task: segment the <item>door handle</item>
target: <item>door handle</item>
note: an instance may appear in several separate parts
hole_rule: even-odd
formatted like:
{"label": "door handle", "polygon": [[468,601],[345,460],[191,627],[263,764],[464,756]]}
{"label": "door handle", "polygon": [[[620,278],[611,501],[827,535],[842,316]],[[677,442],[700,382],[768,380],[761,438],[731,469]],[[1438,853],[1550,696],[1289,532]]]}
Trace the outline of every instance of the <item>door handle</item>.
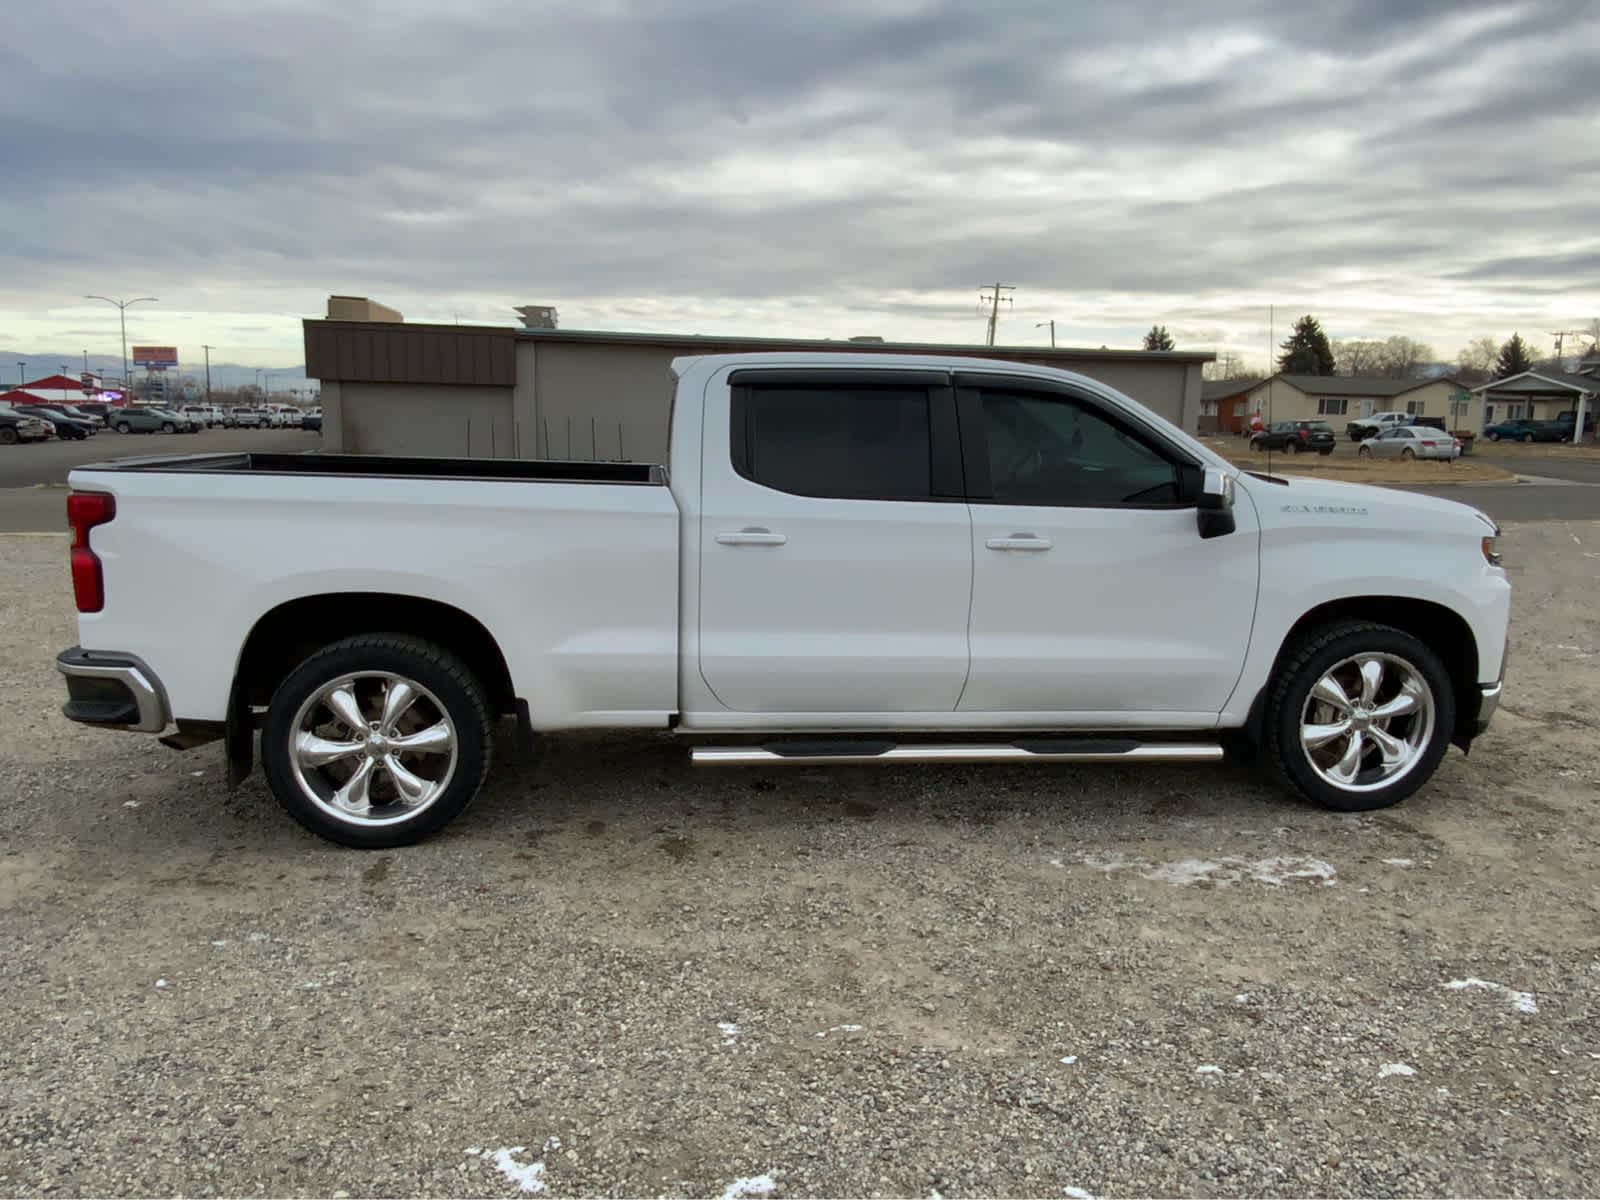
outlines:
{"label": "door handle", "polygon": [[715,539],[718,544],[730,545],[783,546],[787,540],[786,536],[760,527],[750,527],[737,531],[724,531],[716,534]]}
{"label": "door handle", "polygon": [[995,550],[1046,551],[1052,548],[1052,543],[1049,539],[1035,535],[1018,533],[1007,537],[993,537],[986,539],[985,547]]}

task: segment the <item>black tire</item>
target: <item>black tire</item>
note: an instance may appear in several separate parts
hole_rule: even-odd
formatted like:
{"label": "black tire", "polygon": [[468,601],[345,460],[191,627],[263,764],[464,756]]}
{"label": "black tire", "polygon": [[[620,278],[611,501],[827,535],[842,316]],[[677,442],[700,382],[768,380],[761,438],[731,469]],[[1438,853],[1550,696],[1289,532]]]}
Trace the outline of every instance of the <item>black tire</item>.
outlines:
{"label": "black tire", "polygon": [[1408,446],[1402,448],[1400,457],[1404,460],[1414,460],[1416,456],[1414,450]]}
{"label": "black tire", "polygon": [[1370,447],[1363,445],[1358,448],[1358,457],[1371,458],[1372,456],[1372,451]]}
{"label": "black tire", "polygon": [[9,425],[0,425],[0,444],[9,445],[16,444],[19,440],[19,435],[16,429]]}
{"label": "black tire", "polygon": [[1286,443],[1286,449],[1291,455],[1300,453],[1301,448],[1300,444],[1297,440],[1291,440]]}
{"label": "black tire", "polygon": [[1485,435],[1492,442],[1498,442],[1500,439],[1500,434],[1497,432],[1490,432]]}
{"label": "black tire", "polygon": [[[347,638],[324,647],[305,659],[280,685],[270,701],[261,737],[261,759],[268,784],[283,808],[310,832],[341,845],[366,849],[390,848],[415,843],[435,833],[462,812],[477,793],[488,770],[492,754],[491,715],[483,687],[460,657],[433,643],[407,634],[377,633]],[[403,715],[431,730],[448,727],[450,762],[440,767],[441,754],[412,754],[400,773],[437,787],[413,812],[387,796],[400,796],[396,775],[385,763],[411,751],[384,752],[383,739],[417,735],[419,731],[360,729],[338,719],[318,695],[339,681],[349,680],[361,714],[376,715],[383,696],[371,682],[382,676],[405,682],[420,694]],[[330,741],[362,748],[321,766],[299,763],[293,749],[298,729],[315,730]],[[368,764],[372,805],[364,814],[340,813],[335,801],[339,785]]]}
{"label": "black tire", "polygon": [[1521,441],[1525,444],[1532,443],[1534,439],[1532,433],[1522,435]]}
{"label": "black tire", "polygon": [[170,422],[163,422],[160,428],[162,432],[170,434],[175,432],[175,426]]}
{"label": "black tire", "polygon": [[1266,447],[1266,443],[1261,439],[1252,439],[1250,443],[1250,449],[1254,451],[1263,451]]}
{"label": "black tire", "polygon": [[122,434],[126,434],[130,433],[131,429],[129,425],[125,423],[120,423],[113,426],[115,432]]}
{"label": "black tire", "polygon": [[[1273,768],[1287,784],[1313,802],[1336,811],[1363,811],[1392,806],[1421,788],[1433,774],[1448,748],[1454,724],[1456,706],[1452,682],[1442,662],[1430,648],[1409,633],[1378,623],[1346,621],[1310,630],[1287,648],[1270,688],[1263,740]],[[1381,762],[1366,766],[1380,749],[1375,741],[1364,751],[1358,749],[1357,768],[1350,787],[1335,784],[1314,761],[1301,736],[1302,719],[1312,710],[1312,689],[1327,675],[1341,671],[1359,655],[1385,658],[1386,676],[1375,697],[1379,708],[1384,702],[1385,686],[1409,673],[1426,684],[1427,694],[1414,715],[1390,718],[1384,729],[1388,736],[1415,746],[1407,764],[1385,784]],[[1349,747],[1349,741],[1332,740],[1325,749],[1329,756]],[[1424,720],[1422,704],[1431,704],[1431,727]]]}

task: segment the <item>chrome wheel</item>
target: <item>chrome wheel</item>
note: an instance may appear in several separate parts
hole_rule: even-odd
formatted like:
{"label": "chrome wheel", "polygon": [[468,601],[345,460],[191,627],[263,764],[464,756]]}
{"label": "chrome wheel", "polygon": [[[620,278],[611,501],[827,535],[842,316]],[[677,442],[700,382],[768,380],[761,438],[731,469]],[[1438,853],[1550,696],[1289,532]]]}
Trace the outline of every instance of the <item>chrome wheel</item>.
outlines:
{"label": "chrome wheel", "polygon": [[339,821],[365,826],[383,826],[411,820],[434,804],[448,788],[461,754],[460,740],[454,721],[440,700],[424,686],[399,674],[375,670],[341,675],[323,684],[301,704],[290,726],[289,764],[296,786],[313,805]]}
{"label": "chrome wheel", "polygon": [[1437,706],[1432,687],[1414,665],[1392,653],[1361,653],[1340,661],[1325,672],[1312,687],[1300,717],[1299,738],[1306,759],[1317,778],[1342,791],[1363,792],[1385,788],[1409,774],[1426,755],[1433,739]]}

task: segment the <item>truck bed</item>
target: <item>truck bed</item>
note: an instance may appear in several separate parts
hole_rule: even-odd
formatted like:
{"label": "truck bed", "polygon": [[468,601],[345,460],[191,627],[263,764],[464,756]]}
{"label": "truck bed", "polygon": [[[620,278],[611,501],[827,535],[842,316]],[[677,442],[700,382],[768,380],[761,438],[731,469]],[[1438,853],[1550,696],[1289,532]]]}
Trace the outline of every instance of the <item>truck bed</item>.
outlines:
{"label": "truck bed", "polygon": [[76,470],[97,471],[181,472],[215,474],[323,475],[389,478],[509,480],[578,483],[611,483],[664,486],[667,478],[661,465],[623,462],[375,456],[310,453],[299,454],[246,452],[132,457],[84,465]]}

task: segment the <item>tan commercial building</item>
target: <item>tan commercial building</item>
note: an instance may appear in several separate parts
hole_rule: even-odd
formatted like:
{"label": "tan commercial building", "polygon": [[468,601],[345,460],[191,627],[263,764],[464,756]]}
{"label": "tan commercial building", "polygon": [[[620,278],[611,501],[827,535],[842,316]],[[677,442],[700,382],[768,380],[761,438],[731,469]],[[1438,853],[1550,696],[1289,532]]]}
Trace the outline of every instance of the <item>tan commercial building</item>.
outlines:
{"label": "tan commercial building", "polygon": [[1210,352],[1158,352],[1009,347],[619,333],[537,328],[411,324],[391,319],[361,319],[360,298],[342,297],[329,309],[358,319],[304,321],[307,374],[321,381],[324,449],[338,453],[596,460],[665,461],[672,388],[669,364],[678,356],[779,351],[944,354],[1045,365],[1076,371],[1123,391],[1187,431],[1194,432],[1200,415],[1201,366],[1215,357]]}

